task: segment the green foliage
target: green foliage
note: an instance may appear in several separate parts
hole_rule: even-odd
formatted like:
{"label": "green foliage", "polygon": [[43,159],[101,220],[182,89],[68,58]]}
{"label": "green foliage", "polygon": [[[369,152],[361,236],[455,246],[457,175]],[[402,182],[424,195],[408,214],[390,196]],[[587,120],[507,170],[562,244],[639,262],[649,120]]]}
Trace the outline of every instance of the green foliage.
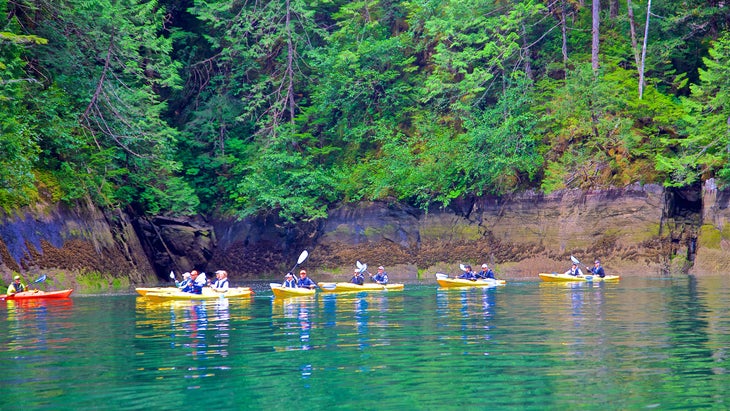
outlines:
{"label": "green foliage", "polygon": [[[418,207],[445,206],[456,198],[487,193],[502,194],[530,188],[554,189],[619,186],[636,182],[662,182],[670,186],[684,186],[712,176],[730,183],[728,113],[730,51],[725,10],[719,2],[654,0],[649,31],[643,99],[638,99],[638,75],[627,15],[601,17],[600,71],[590,68],[591,14],[587,2],[520,0],[439,0],[420,2],[395,0],[248,2],[221,0],[19,0],[0,4],[0,103],[0,205],[7,210],[43,199],[73,201],[86,196],[105,206],[128,206],[144,214],[230,213],[242,217],[271,212],[288,221],[321,219],[336,202],[369,200],[402,201]],[[646,2],[633,2],[639,45],[646,14]],[[568,24],[563,39],[562,16]]]}

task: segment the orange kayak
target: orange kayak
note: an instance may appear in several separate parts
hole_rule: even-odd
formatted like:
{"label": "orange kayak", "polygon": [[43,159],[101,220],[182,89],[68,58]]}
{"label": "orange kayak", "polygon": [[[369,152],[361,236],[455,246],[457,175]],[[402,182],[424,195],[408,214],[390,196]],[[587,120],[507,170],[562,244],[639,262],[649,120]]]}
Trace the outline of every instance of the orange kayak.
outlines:
{"label": "orange kayak", "polygon": [[41,299],[58,298],[68,298],[74,290],[72,289],[68,289],[66,290],[54,291],[46,292],[39,290],[33,290],[7,295],[6,294],[0,295],[0,299],[11,300]]}

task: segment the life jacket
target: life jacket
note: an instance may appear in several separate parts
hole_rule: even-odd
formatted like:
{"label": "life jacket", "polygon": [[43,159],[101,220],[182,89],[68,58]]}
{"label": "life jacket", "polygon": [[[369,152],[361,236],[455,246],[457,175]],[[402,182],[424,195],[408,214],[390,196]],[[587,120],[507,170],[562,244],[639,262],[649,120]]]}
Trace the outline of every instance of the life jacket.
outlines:
{"label": "life jacket", "polygon": [[293,288],[297,288],[297,280],[293,279],[291,280],[285,280],[283,287]]}

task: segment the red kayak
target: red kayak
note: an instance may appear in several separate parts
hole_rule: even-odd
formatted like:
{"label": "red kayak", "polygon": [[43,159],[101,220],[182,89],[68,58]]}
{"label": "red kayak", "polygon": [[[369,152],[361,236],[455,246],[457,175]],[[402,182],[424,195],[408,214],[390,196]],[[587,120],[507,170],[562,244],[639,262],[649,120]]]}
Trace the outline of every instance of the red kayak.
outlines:
{"label": "red kayak", "polygon": [[45,292],[40,290],[36,290],[26,291],[18,293],[7,295],[0,295],[0,299],[11,300],[41,299],[49,299],[68,298],[73,291],[73,289],[69,289],[65,290]]}

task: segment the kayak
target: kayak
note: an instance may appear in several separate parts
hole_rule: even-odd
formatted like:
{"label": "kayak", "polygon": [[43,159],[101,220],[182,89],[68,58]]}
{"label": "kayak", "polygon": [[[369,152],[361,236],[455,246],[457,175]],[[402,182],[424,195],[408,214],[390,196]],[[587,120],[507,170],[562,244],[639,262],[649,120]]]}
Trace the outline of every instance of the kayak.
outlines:
{"label": "kayak", "polygon": [[610,282],[615,282],[620,280],[620,276],[612,275],[608,275],[602,278],[598,276],[592,275],[573,276],[568,274],[560,273],[538,273],[539,277],[544,281],[549,282],[597,282],[601,281]]}
{"label": "kayak", "polygon": [[445,288],[462,287],[494,287],[504,285],[506,284],[506,280],[488,279],[471,280],[456,278],[449,278],[447,274],[437,273],[436,275],[436,279],[439,285],[440,286]]}
{"label": "kayak", "polygon": [[0,299],[11,300],[43,299],[60,298],[68,298],[73,291],[73,289],[66,289],[68,290],[53,291],[47,292],[39,290],[33,290],[7,295],[0,295]]}
{"label": "kayak", "polygon": [[292,297],[311,296],[315,294],[317,290],[306,288],[301,288],[285,287],[278,283],[270,283],[270,287],[275,297],[285,298]]}
{"label": "kayak", "polygon": [[184,292],[176,289],[169,291],[147,291],[144,297],[151,301],[187,300],[214,300],[219,298],[224,299],[249,297],[254,292],[248,287],[231,288],[227,291],[222,293],[214,291],[207,287],[203,289],[202,294],[196,294]]}
{"label": "kayak", "polygon": [[348,282],[321,282],[317,283],[323,292],[352,292],[375,291],[402,291],[404,288],[404,284],[388,284],[384,285],[375,283],[368,283],[361,285]]}
{"label": "kayak", "polygon": [[156,293],[163,292],[173,292],[179,289],[176,287],[138,287],[140,288],[135,288],[135,290],[139,295],[144,296],[149,292],[158,292]]}

